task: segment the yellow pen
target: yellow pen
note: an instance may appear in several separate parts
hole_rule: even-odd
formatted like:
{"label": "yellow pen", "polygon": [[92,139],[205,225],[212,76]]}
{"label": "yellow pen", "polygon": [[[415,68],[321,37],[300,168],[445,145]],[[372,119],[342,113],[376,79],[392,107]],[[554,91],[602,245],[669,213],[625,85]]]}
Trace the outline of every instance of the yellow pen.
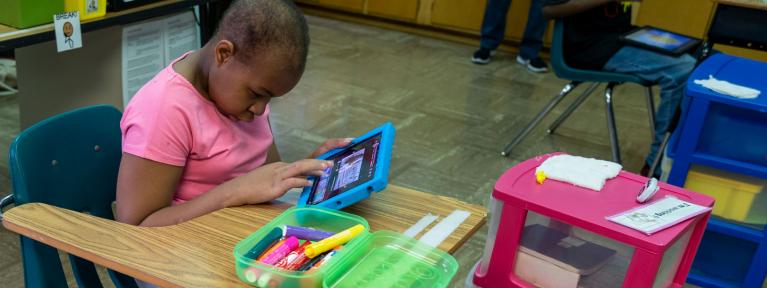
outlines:
{"label": "yellow pen", "polygon": [[360,233],[365,229],[363,225],[359,224],[354,226],[322,240],[309,245],[305,247],[304,252],[309,258],[313,258],[320,254],[324,252],[332,249],[349,241]]}

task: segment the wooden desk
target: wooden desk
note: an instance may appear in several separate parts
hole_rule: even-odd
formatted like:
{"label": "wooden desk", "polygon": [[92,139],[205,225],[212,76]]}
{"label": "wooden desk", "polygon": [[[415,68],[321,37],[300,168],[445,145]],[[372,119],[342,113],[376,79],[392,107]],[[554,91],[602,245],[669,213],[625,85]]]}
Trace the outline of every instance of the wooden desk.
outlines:
{"label": "wooden desk", "polygon": [[[51,246],[136,278],[165,287],[223,287],[246,286],[235,275],[233,252],[235,244],[291,206],[287,203],[277,202],[268,205],[255,205],[223,209],[178,225],[163,227],[139,227],[116,222],[40,203],[28,204],[13,208],[4,214],[3,224],[6,228]],[[416,191],[410,189],[389,185],[388,189],[344,211],[364,217],[369,223],[372,230],[388,230],[403,232],[427,213],[435,214],[444,217],[456,209],[468,210],[472,215],[438,247],[449,252],[454,252],[486,222],[486,211],[483,207],[462,202],[455,199]]]}
{"label": "wooden desk", "polygon": [[[216,1],[217,0],[165,0],[116,12],[109,12],[103,17],[85,20],[81,21],[81,29],[83,33],[94,30],[112,26],[126,24],[160,16],[171,14],[194,6]],[[55,38],[53,24],[51,23],[24,29],[20,29],[0,24],[0,51],[3,51],[34,44],[52,40]],[[202,35],[206,35],[206,31],[202,31]],[[201,13],[206,12],[202,8]]]}

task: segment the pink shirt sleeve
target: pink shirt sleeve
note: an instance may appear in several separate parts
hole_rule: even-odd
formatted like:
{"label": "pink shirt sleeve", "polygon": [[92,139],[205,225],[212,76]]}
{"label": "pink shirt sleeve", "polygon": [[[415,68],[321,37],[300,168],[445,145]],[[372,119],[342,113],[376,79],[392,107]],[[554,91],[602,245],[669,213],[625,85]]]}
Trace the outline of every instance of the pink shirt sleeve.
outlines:
{"label": "pink shirt sleeve", "polygon": [[[152,97],[136,97],[126,109],[121,124],[123,147],[124,152],[150,160],[176,166],[185,166],[189,154],[192,149],[193,140],[188,116],[178,102],[161,101],[157,103],[152,101],[143,101],[147,99],[152,99]],[[169,92],[165,88],[158,91],[150,91],[153,89],[143,89],[139,93]],[[149,84],[146,88],[153,88]]]}

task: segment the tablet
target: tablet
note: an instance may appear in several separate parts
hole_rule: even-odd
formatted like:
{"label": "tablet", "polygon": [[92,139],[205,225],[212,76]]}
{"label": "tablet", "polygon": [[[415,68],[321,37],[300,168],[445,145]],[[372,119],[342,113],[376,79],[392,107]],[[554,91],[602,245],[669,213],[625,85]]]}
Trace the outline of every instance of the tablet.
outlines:
{"label": "tablet", "polygon": [[653,27],[649,26],[644,26],[620,36],[620,40],[629,44],[662,53],[674,56],[678,56],[688,51],[700,43],[700,40],[690,37]]}
{"label": "tablet", "polygon": [[313,185],[304,188],[296,206],[301,207],[311,206],[335,209],[341,209],[360,201],[369,198],[371,193],[383,190],[387,184],[395,132],[394,126],[388,122],[353,140],[348,146],[332,150],[316,158],[333,161],[333,166],[326,169],[324,175],[319,177],[310,177]]}

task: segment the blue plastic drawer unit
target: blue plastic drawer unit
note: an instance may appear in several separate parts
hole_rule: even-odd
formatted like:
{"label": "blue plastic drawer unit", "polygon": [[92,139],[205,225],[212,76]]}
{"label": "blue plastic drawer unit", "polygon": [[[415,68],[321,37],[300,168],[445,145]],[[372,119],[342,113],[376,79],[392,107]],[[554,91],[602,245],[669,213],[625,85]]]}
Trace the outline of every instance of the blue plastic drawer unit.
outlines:
{"label": "blue plastic drawer unit", "polygon": [[[709,101],[710,105],[705,116],[695,152],[704,154],[758,165],[767,166],[767,63],[717,53],[699,66],[691,76],[687,86],[687,96],[695,98],[703,98]],[[740,99],[719,93],[694,83],[693,79],[706,79],[710,76],[736,84],[747,86],[763,92],[755,99]],[[702,111],[691,111],[688,113],[699,113]]]}

